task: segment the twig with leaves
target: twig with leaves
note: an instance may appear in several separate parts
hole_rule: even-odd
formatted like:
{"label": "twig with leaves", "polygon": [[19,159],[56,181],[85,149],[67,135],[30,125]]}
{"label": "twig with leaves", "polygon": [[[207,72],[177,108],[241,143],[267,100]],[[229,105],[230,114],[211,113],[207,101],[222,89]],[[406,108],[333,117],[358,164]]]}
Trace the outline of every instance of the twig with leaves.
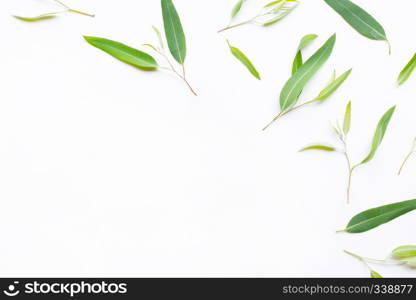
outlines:
{"label": "twig with leaves", "polygon": [[391,108],[383,115],[378,124],[374,135],[370,151],[366,157],[359,163],[355,164],[352,164],[350,157],[348,153],[347,140],[347,136],[350,130],[351,126],[351,101],[347,105],[344,116],[343,124],[342,129],[338,121],[336,126],[332,126],[337,137],[343,146],[339,149],[331,145],[327,145],[315,144],[304,148],[300,150],[301,152],[309,150],[317,150],[341,153],[345,158],[347,163],[348,169],[347,199],[348,204],[350,200],[350,192],[351,190],[352,176],[355,169],[371,161],[374,157],[383,139],[390,121],[392,117],[395,110],[395,105]]}
{"label": "twig with leaves", "polygon": [[289,14],[296,8],[299,3],[298,0],[281,0],[273,1],[268,3],[262,7],[258,14],[247,20],[237,23],[233,23],[244,4],[248,0],[239,0],[235,5],[232,10],[230,21],[228,25],[224,28],[218,31],[218,33],[238,27],[249,24],[255,24],[263,26],[269,26],[276,23],[281,20]]}
{"label": "twig with leaves", "polygon": [[308,34],[302,38],[297,49],[295,58],[292,65],[292,74],[290,78],[284,86],[280,94],[280,111],[263,129],[263,131],[270,127],[275,122],[282,117],[291,112],[299,109],[307,105],[315,103],[321,103],[328,99],[344,82],[349,76],[352,70],[353,69],[348,70],[338,77],[334,71],[329,83],[325,86],[315,98],[296,106],[304,88],[311,79],[322,66],[329,58],[335,45],[336,35],[331,36],[321,48],[317,51],[305,62],[303,62],[302,50],[314,40],[318,37],[314,34]]}
{"label": "twig with leaves", "polygon": [[95,17],[95,15],[81,11],[77,9],[74,9],[63,3],[62,1],[58,0],[52,0],[56,3],[63,8],[63,10],[51,12],[46,13],[35,16],[29,17],[19,16],[15,15],[14,17],[23,21],[33,22],[42,20],[54,18],[60,14],[67,13],[75,13],[83,15],[90,17]]}

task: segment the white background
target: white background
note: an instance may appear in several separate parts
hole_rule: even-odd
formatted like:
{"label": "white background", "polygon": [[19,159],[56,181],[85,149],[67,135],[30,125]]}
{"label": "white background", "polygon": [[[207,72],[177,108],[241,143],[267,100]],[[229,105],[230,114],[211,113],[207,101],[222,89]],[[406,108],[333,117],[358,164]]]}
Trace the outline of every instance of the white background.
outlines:
{"label": "white background", "polygon": [[[12,18],[11,14],[32,15],[57,9],[51,0],[2,0],[0,4],[0,27],[2,31],[0,56],[0,276],[369,276],[363,263],[341,252],[344,248],[368,256],[383,258],[397,245],[416,243],[414,236],[415,213],[411,213],[369,232],[356,235],[335,233],[355,214],[370,207],[415,198],[416,158],[410,161],[401,177],[396,176],[397,170],[416,133],[416,75],[399,88],[394,84],[399,72],[415,51],[415,0],[402,0],[398,6],[387,0],[355,0],[383,24],[394,48],[390,57],[386,43],[368,40],[357,33],[321,0],[304,0],[294,13],[275,26],[264,28],[249,25],[220,35],[215,32],[226,24],[234,1],[175,0],[188,41],[187,68],[189,79],[201,96],[194,97],[182,82],[167,72],[145,72],[124,64],[87,44],[81,35],[103,36],[137,47],[146,42],[156,42],[150,25],[162,26],[159,0],[66,0],[72,7],[95,13],[96,19],[70,14],[51,20],[29,24]],[[306,88],[301,101],[310,100],[327,82],[334,67],[340,73],[351,67],[354,72],[336,94],[324,104],[310,106],[288,115],[264,133],[260,130],[278,111],[278,95],[289,75],[294,52],[303,34],[316,33],[321,37],[304,52],[308,57],[335,31],[337,35],[336,46],[330,59]],[[347,206],[345,197],[346,165],[342,155],[316,152],[296,153],[299,148],[314,142],[337,142],[329,124],[341,118],[348,100],[353,100],[353,120],[349,143],[353,162],[361,161],[367,153],[376,124],[383,113],[394,104],[398,105],[385,139],[374,160],[356,171],[353,184],[351,204]],[[225,38],[245,52],[259,69],[264,80],[255,80],[229,52]],[[414,271],[401,267],[374,266],[384,276],[412,276]],[[248,5],[240,17],[257,12],[257,8]]]}

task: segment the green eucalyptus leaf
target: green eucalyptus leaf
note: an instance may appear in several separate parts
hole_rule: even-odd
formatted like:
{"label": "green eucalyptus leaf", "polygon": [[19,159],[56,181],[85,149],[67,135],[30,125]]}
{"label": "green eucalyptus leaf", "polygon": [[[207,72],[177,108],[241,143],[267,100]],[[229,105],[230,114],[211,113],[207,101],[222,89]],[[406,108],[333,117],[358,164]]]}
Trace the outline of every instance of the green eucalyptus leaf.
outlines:
{"label": "green eucalyptus leaf", "polygon": [[233,8],[231,13],[231,17],[232,19],[235,18],[240,11],[244,3],[244,0],[239,0],[235,5]]}
{"label": "green eucalyptus leaf", "polygon": [[314,145],[313,145],[302,148],[299,152],[302,152],[310,150],[318,150],[331,152],[336,151],[336,147],[335,149],[333,146],[318,144]]}
{"label": "green eucalyptus leaf", "polygon": [[370,274],[371,278],[383,278],[383,276],[377,272],[373,270],[371,270]]}
{"label": "green eucalyptus leaf", "polygon": [[301,92],[309,81],[313,76],[321,67],[328,59],[332,52],[336,40],[336,36],[334,33],[326,42],[317,52],[308,59],[286,83],[283,88],[280,95],[280,103],[281,111],[284,111],[292,107],[296,102]]}
{"label": "green eucalyptus leaf", "polygon": [[398,84],[400,85],[404,83],[410,76],[416,67],[416,52],[414,55],[408,63],[404,68],[399,75],[398,80]]}
{"label": "green eucalyptus leaf", "polygon": [[185,62],[186,52],[186,40],[182,25],[178,14],[172,0],[161,0],[162,13],[163,17],[165,33],[169,49],[172,55],[178,63],[182,64]]}
{"label": "green eucalyptus leaf", "polygon": [[315,99],[316,100],[322,101],[325,100],[333,94],[344,82],[349,76],[352,70],[353,69],[350,69],[344,73],[334,80],[323,89]]}
{"label": "green eucalyptus leaf", "polygon": [[416,209],[416,199],[410,200],[391,204],[378,207],[367,210],[358,214],[352,218],[345,229],[340,231],[352,233],[360,233],[368,231],[381,225],[389,222],[403,215]]}
{"label": "green eucalyptus leaf", "polygon": [[84,36],[85,40],[90,44],[95,47],[124,62],[145,70],[155,70],[158,66],[157,62],[153,57],[146,53],[118,42],[104,38],[88,36]]}
{"label": "green eucalyptus leaf", "polygon": [[242,51],[237,48],[232,46],[227,39],[227,42],[231,51],[231,52],[233,55],[235,57],[248,69],[253,76],[259,80],[261,80],[260,74],[259,73],[253,64],[250,60]]}
{"label": "green eucalyptus leaf", "polygon": [[349,133],[351,125],[351,101],[347,104],[344,116],[343,127],[343,131],[344,135],[347,135]]}
{"label": "green eucalyptus leaf", "polygon": [[416,245],[403,245],[405,246],[400,246],[396,248],[392,251],[392,257],[399,259],[407,258],[412,257],[416,257]]}
{"label": "green eucalyptus leaf", "polygon": [[47,13],[36,16],[30,17],[16,16],[18,15],[12,16],[20,20],[28,22],[32,22],[44,20],[54,18],[56,17],[56,13]]}
{"label": "green eucalyptus leaf", "polygon": [[294,61],[292,65],[292,75],[296,73],[299,68],[303,65],[303,59],[302,50],[308,46],[311,43],[318,37],[316,34],[307,34],[309,35],[305,35],[301,40],[297,49],[297,53],[295,57]]}
{"label": "green eucalyptus leaf", "polygon": [[367,163],[372,160],[376,153],[378,148],[380,145],[383,139],[391,119],[395,110],[395,106],[391,108],[383,115],[378,124],[374,135],[370,151],[366,158],[360,163],[361,165]]}
{"label": "green eucalyptus leaf", "polygon": [[281,2],[285,0],[275,0],[277,1],[273,1],[265,5],[264,8],[270,7],[275,5],[278,4],[283,3]]}
{"label": "green eucalyptus leaf", "polygon": [[376,40],[387,40],[386,34],[384,29],[373,17],[360,7],[348,0],[323,0],[339,14],[343,17],[346,22],[350,24],[353,28],[361,34],[371,39]]}

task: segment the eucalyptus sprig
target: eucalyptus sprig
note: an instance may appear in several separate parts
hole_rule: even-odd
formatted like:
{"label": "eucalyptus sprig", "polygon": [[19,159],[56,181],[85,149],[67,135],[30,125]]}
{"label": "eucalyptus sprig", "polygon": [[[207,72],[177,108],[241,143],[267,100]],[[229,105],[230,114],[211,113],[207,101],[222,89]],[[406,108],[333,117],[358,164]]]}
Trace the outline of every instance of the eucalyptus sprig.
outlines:
{"label": "eucalyptus sprig", "polygon": [[311,79],[322,66],[329,58],[335,45],[336,35],[331,36],[321,48],[317,51],[305,62],[303,62],[302,49],[311,43],[317,36],[313,34],[309,34],[302,38],[297,49],[295,58],[292,67],[292,75],[286,83],[280,93],[280,112],[262,129],[264,131],[280,118],[293,111],[310,104],[317,103],[321,103],[329,98],[344,82],[349,76],[352,70],[353,69],[348,70],[338,77],[336,77],[335,71],[329,83],[321,90],[317,96],[310,100],[296,106],[296,105],[304,88]]}
{"label": "eucalyptus sprig", "polygon": [[19,16],[15,15],[14,17],[20,20],[29,22],[33,22],[48,19],[54,18],[60,14],[67,13],[75,13],[91,17],[95,17],[95,15],[93,14],[87,13],[70,7],[59,0],[52,0],[56,3],[63,8],[63,10],[44,13],[36,16],[31,16],[27,17],[23,16]]}
{"label": "eucalyptus sprig", "polygon": [[347,163],[348,169],[347,199],[347,203],[349,203],[352,178],[353,172],[359,167],[371,161],[374,157],[383,139],[390,121],[392,117],[395,110],[395,106],[391,108],[383,115],[378,124],[375,131],[372,143],[371,148],[367,156],[360,162],[356,164],[352,164],[352,162],[348,153],[347,141],[347,137],[351,127],[351,102],[349,102],[346,107],[344,115],[343,126],[341,127],[338,122],[333,128],[336,135],[341,144],[340,150],[333,146],[329,145],[312,145],[304,148],[300,150],[302,152],[308,150],[320,150],[333,152],[334,151],[342,154],[345,158]]}
{"label": "eucalyptus sprig", "polygon": [[413,143],[410,151],[406,156],[398,172],[398,175],[401,175],[402,172],[404,167],[413,154],[416,153],[416,137],[413,141]]}
{"label": "eucalyptus sprig", "polygon": [[276,23],[281,20],[293,11],[297,6],[300,2],[297,0],[275,0],[270,2],[263,6],[259,12],[251,18],[247,20],[237,23],[232,23],[237,16],[244,4],[248,0],[239,0],[232,9],[230,21],[228,25],[224,28],[218,31],[218,33],[238,27],[249,24],[255,24],[263,26],[269,26]]}
{"label": "eucalyptus sprig", "polygon": [[185,36],[180,19],[172,0],[161,0],[162,13],[163,17],[166,41],[171,55],[179,65],[179,70],[171,60],[165,50],[165,47],[161,32],[157,27],[153,26],[155,32],[158,40],[158,46],[151,44],[145,44],[143,45],[151,48],[166,61],[167,66],[161,66],[154,57],[145,52],[128,46],[119,42],[103,38],[97,37],[85,36],[86,41],[95,47],[100,49],[112,56],[126,63],[147,71],[153,71],[159,69],[167,70],[172,72],[185,82],[192,93],[197,97],[197,94],[190,84],[186,77],[185,66],[185,61],[187,49]]}
{"label": "eucalyptus sprig", "polygon": [[346,250],[344,252],[360,260],[369,268],[372,278],[381,278],[382,276],[371,268],[369,264],[379,264],[392,265],[407,266],[412,268],[416,268],[416,245],[403,245],[405,246],[400,246],[394,249],[387,258],[383,259],[376,259],[362,256]]}

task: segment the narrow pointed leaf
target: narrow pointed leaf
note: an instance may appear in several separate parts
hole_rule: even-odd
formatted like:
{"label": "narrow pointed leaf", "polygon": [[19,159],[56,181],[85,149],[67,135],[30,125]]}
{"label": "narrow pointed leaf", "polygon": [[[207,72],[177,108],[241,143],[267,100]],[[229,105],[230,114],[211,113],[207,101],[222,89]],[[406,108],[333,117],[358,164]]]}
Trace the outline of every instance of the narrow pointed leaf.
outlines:
{"label": "narrow pointed leaf", "polygon": [[412,257],[416,257],[416,245],[406,245],[395,248],[392,252],[392,256],[395,258],[400,259]]}
{"label": "narrow pointed leaf", "polygon": [[300,67],[297,71],[286,83],[281,92],[280,97],[280,105],[282,112],[290,108],[295,104],[297,100],[299,95],[309,81],[313,76],[321,67],[328,59],[332,52],[336,40],[336,36],[335,34],[329,38],[325,44]]}
{"label": "narrow pointed leaf", "polygon": [[156,35],[158,39],[160,47],[162,48],[160,49],[164,49],[164,43],[162,37],[162,35],[160,31],[156,26],[152,26],[152,28]]}
{"label": "narrow pointed leaf", "polygon": [[297,53],[295,57],[294,61],[292,65],[292,75],[296,73],[298,69],[302,66],[303,62],[303,59],[302,50],[311,43],[318,37],[316,34],[307,34],[309,35],[305,35],[301,40],[297,49]]}
{"label": "narrow pointed leaf", "polygon": [[248,69],[253,76],[259,80],[261,80],[260,74],[259,73],[253,64],[250,60],[242,51],[235,47],[234,47],[227,41],[232,54],[235,57]]}
{"label": "narrow pointed leaf", "polygon": [[352,70],[352,68],[341,75],[325,87],[319,94],[315,99],[315,100],[319,100],[321,101],[325,100],[333,94],[344,82],[349,76]]}
{"label": "narrow pointed leaf", "polygon": [[185,62],[186,52],[186,41],[185,36],[181,22],[178,14],[172,0],[161,0],[162,12],[164,24],[165,34],[169,49],[172,55],[178,63],[182,64]]}
{"label": "narrow pointed leaf", "polygon": [[240,11],[244,3],[244,0],[239,0],[235,5],[232,10],[231,14],[231,18],[235,18]]}
{"label": "narrow pointed leaf", "polygon": [[373,270],[372,269],[370,274],[371,278],[383,278],[383,276],[377,272]]}
{"label": "narrow pointed leaf", "polygon": [[302,148],[299,152],[302,152],[310,150],[318,150],[332,152],[336,150],[334,147],[328,145],[316,144],[317,145],[313,145]]}
{"label": "narrow pointed leaf", "polygon": [[398,84],[400,85],[404,83],[410,76],[416,67],[416,52],[414,55],[408,63],[404,68],[399,75],[398,80]]}
{"label": "narrow pointed leaf", "polygon": [[383,115],[378,124],[374,135],[373,140],[369,154],[367,156],[360,164],[364,164],[372,160],[376,153],[378,148],[380,145],[383,139],[390,121],[395,110],[395,106],[391,108]]}
{"label": "narrow pointed leaf", "polygon": [[360,7],[352,2],[348,0],[323,0],[339,14],[343,17],[346,22],[350,24],[353,28],[361,34],[371,39],[376,40],[387,40],[386,34],[384,29],[381,24],[368,13]]}
{"label": "narrow pointed leaf", "polygon": [[344,231],[351,233],[362,233],[377,227],[381,225],[389,222],[403,215],[416,209],[416,199],[413,200],[405,201],[391,204],[383,206],[370,209],[360,213],[352,218]]}
{"label": "narrow pointed leaf", "polygon": [[118,42],[104,38],[88,36],[84,36],[85,40],[90,44],[95,47],[124,62],[145,70],[155,70],[158,66],[157,62],[153,57],[146,53]]}
{"label": "narrow pointed leaf", "polygon": [[55,13],[46,13],[36,16],[30,17],[16,16],[12,16],[20,20],[28,22],[34,22],[49,19],[57,17]]}
{"label": "narrow pointed leaf", "polygon": [[347,105],[346,110],[344,116],[343,127],[343,131],[344,135],[347,135],[349,133],[351,125],[351,100]]}

